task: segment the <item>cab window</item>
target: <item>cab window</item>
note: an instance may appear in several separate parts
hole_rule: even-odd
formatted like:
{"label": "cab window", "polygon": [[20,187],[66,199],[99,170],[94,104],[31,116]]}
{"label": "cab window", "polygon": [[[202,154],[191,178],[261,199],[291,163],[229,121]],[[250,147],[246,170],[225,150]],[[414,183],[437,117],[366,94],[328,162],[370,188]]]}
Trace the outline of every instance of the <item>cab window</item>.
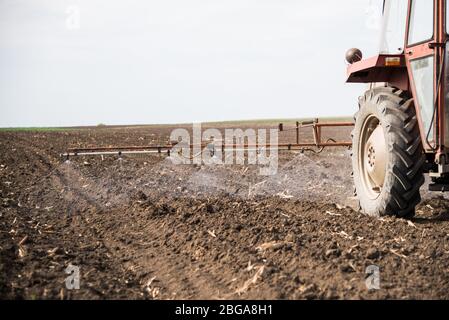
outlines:
{"label": "cab window", "polygon": [[380,50],[380,54],[395,54],[402,53],[404,45],[407,19],[408,5],[408,0],[384,0],[383,21],[381,37]]}
{"label": "cab window", "polygon": [[434,6],[433,1],[429,0],[412,0],[411,5],[410,24],[409,29],[408,42],[408,46],[409,46],[430,40],[433,36],[434,15],[433,12]]}

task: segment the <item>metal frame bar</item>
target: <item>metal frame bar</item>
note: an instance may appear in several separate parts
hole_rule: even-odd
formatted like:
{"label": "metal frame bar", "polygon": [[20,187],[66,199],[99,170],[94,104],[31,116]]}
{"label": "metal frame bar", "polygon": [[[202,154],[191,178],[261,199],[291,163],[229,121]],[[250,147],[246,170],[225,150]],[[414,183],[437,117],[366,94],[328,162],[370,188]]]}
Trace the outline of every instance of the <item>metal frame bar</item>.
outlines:
{"label": "metal frame bar", "polygon": [[[355,125],[351,122],[338,122],[320,123],[317,118],[310,121],[296,122],[296,143],[285,143],[274,145],[268,144],[261,146],[258,144],[234,144],[230,145],[216,142],[203,143],[199,146],[202,150],[212,145],[216,148],[221,148],[222,151],[252,151],[269,150],[292,151],[304,151],[305,148],[313,148],[322,149],[326,147],[348,147],[352,146],[352,142],[348,141],[329,141],[323,142],[321,129],[324,127],[347,127]],[[132,146],[97,147],[75,148],[70,148],[60,156],[66,158],[80,156],[113,155],[138,154],[160,154],[165,153],[169,156],[174,147],[181,148],[189,148],[192,150],[199,147],[196,145],[188,145],[184,146],[177,144],[168,144],[164,145]],[[306,143],[299,143],[299,129],[307,127],[312,127],[313,131],[313,136],[314,142]],[[279,132],[288,131],[292,129],[283,130],[283,124],[279,124]]]}

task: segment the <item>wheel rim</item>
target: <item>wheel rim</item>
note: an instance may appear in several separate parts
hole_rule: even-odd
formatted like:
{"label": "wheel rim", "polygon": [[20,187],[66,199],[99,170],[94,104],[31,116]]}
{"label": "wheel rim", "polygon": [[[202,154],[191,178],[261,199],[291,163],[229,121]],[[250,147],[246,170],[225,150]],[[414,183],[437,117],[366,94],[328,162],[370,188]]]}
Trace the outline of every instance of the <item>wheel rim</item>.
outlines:
{"label": "wheel rim", "polygon": [[366,194],[372,199],[378,198],[382,190],[386,174],[386,160],[387,154],[384,131],[377,116],[371,115],[366,118],[362,128],[359,149],[359,173],[360,171],[362,185]]}

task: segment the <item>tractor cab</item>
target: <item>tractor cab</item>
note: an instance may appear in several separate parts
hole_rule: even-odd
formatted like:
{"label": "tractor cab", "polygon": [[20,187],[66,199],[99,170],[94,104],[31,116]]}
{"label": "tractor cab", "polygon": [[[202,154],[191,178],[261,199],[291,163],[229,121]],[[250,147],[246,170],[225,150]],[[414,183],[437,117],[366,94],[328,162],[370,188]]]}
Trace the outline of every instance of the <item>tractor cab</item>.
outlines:
{"label": "tractor cab", "polygon": [[389,214],[399,216],[413,216],[416,204],[420,201],[419,190],[424,181],[423,174],[428,172],[432,178],[431,190],[449,191],[449,118],[449,73],[447,49],[449,26],[446,22],[448,0],[384,0],[379,55],[364,60],[359,49],[350,49],[346,56],[348,62],[347,83],[368,83],[370,88],[359,99],[360,108],[355,117],[355,129],[353,133],[353,166],[355,187],[361,209],[369,214],[376,215]]}

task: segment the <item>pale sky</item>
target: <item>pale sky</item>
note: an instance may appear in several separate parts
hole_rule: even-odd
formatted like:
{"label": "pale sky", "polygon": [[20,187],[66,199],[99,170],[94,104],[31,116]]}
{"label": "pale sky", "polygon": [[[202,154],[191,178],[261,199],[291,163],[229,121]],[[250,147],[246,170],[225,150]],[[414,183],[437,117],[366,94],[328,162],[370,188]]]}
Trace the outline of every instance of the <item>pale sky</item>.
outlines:
{"label": "pale sky", "polygon": [[351,115],[357,110],[357,98],[365,89],[364,85],[345,84],[346,66],[344,55],[349,47],[361,48],[365,57],[376,54],[378,42],[375,11],[381,0],[84,0],[0,0],[0,127],[23,126],[63,126],[109,124],[180,123],[242,119],[315,117]]}

